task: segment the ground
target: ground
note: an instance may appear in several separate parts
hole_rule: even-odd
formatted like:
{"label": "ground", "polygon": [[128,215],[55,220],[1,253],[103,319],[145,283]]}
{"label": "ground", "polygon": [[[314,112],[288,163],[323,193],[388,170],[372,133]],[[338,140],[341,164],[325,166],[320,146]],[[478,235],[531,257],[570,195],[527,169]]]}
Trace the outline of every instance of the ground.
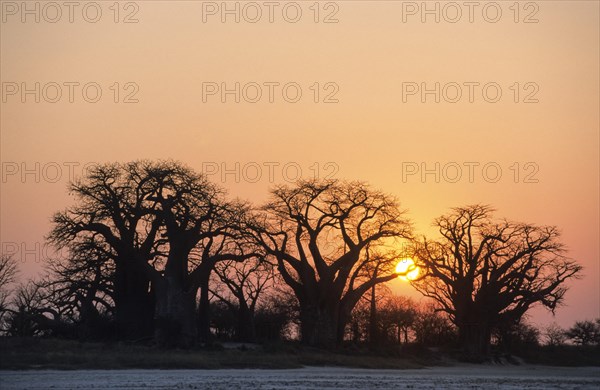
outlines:
{"label": "ground", "polygon": [[557,367],[526,365],[517,366],[491,365],[471,365],[461,364],[448,367],[436,367],[420,369],[389,370],[330,367],[308,367],[297,369],[272,370],[248,369],[198,370],[86,370],[68,371],[48,370],[0,371],[0,386],[1,390],[26,389],[194,389],[374,389],[487,389],[600,389],[600,367]]}

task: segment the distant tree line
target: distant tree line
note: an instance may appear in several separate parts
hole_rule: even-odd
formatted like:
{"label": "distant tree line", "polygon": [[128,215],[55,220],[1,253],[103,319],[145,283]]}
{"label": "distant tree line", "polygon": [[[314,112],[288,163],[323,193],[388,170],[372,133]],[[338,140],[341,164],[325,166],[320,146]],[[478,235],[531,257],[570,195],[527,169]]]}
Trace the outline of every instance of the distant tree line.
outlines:
{"label": "distant tree line", "polygon": [[[508,344],[517,336],[525,339],[523,318],[531,306],[539,303],[553,311],[560,305],[566,291],[566,280],[580,276],[581,266],[566,256],[557,228],[493,219],[491,207],[479,205],[457,208],[435,220],[440,239],[418,238],[398,200],[361,182],[334,180],[299,180],[296,184],[273,187],[269,202],[259,207],[227,196],[224,190],[184,165],[171,161],[139,161],[98,165],[69,187],[76,204],[54,215],[48,241],[69,255],[49,261],[44,277],[15,286],[16,262],[5,255],[0,263],[0,319],[3,334],[14,336],[47,335],[95,340],[152,341],[163,347],[187,347],[220,339],[250,342],[294,338],[309,346],[334,347],[346,342],[440,345],[455,344],[474,357],[487,355],[492,342]],[[411,256],[420,268],[420,277],[411,284],[430,301],[422,305],[386,292],[385,283],[399,276],[395,269],[400,258]],[[551,343],[562,343],[567,338],[581,344],[598,343],[599,321],[578,323],[568,331],[552,331]]]}

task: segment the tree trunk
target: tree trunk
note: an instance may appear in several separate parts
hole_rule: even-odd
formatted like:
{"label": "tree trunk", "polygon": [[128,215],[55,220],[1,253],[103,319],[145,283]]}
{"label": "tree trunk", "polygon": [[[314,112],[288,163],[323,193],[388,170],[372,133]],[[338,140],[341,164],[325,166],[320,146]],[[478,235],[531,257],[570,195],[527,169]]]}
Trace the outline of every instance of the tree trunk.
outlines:
{"label": "tree trunk", "polygon": [[139,339],[151,336],[153,331],[152,321],[155,303],[153,294],[149,290],[150,282],[147,276],[140,270],[136,269],[131,265],[126,263],[122,264],[117,263],[114,280],[114,288],[115,314],[118,334],[117,337],[121,339]]}
{"label": "tree trunk", "polygon": [[256,335],[254,323],[254,317],[252,312],[248,306],[243,300],[239,300],[238,317],[237,332],[236,337],[237,341],[244,342],[256,342]]}
{"label": "tree trunk", "polygon": [[95,294],[95,291],[91,292],[88,292],[86,298],[81,302],[78,332],[78,337],[82,340],[86,340],[102,338],[106,335],[98,332],[103,330],[99,329],[100,318],[100,314],[93,304],[91,294]]}
{"label": "tree trunk", "polygon": [[195,300],[196,294],[196,290],[186,291],[181,284],[175,278],[164,276],[157,285],[156,291],[157,295],[155,319],[155,337],[158,344],[167,347],[180,347],[187,348],[193,345],[197,339],[197,327],[195,313],[196,304]]}
{"label": "tree trunk", "polygon": [[322,347],[327,348],[331,348],[335,346],[338,339],[339,330],[338,323],[339,307],[331,307],[321,306],[317,304],[303,304],[300,309],[301,331],[301,338],[303,343],[310,346]]}
{"label": "tree trunk", "polygon": [[490,350],[491,333],[489,327],[485,321],[470,321],[460,324],[459,329],[459,340],[466,359],[472,361],[483,361],[488,357]]}

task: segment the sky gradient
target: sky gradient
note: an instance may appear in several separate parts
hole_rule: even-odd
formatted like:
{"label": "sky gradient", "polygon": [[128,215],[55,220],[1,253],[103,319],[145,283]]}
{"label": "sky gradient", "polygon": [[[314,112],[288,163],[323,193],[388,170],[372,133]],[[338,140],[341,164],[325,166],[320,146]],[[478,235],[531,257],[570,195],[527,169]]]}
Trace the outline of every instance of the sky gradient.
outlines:
{"label": "sky gradient", "polygon": [[[543,325],[555,320],[563,326],[600,316],[599,217],[599,3],[595,1],[558,1],[519,3],[517,16],[512,2],[496,2],[502,13],[495,23],[495,10],[481,1],[469,20],[469,10],[463,6],[461,19],[445,2],[439,3],[439,24],[433,14],[422,14],[419,2],[373,1],[303,2],[280,2],[273,8],[273,22],[269,22],[269,8],[257,2],[263,16],[255,24],[256,10],[239,1],[239,23],[235,14],[222,13],[221,2],[181,1],[144,1],[120,4],[117,16],[112,2],[96,2],[103,13],[94,24],[95,7],[82,14],[85,3],[74,10],[72,24],[66,8],[56,23],[48,22],[59,15],[39,2],[40,22],[3,1],[0,40],[2,103],[0,115],[2,175],[0,237],[4,249],[20,245],[33,250],[49,231],[51,214],[73,203],[65,191],[70,177],[82,175],[84,164],[142,159],[175,159],[209,175],[236,196],[261,204],[273,184],[291,181],[298,175],[363,180],[398,197],[420,234],[435,235],[430,222],[451,207],[475,203],[492,204],[497,210],[496,216],[526,222],[559,226],[570,255],[584,266],[584,278],[574,282],[555,318],[541,310],[532,311],[532,322]],[[43,256],[21,251],[23,276],[31,276],[42,269]],[[396,292],[419,297],[409,285],[398,280],[391,284]],[[221,95],[222,86],[232,91],[239,82],[239,104],[234,93]],[[21,95],[23,87],[33,90],[39,82],[39,104],[34,93]],[[433,91],[439,82],[439,103],[434,93],[420,94],[423,87]]]}

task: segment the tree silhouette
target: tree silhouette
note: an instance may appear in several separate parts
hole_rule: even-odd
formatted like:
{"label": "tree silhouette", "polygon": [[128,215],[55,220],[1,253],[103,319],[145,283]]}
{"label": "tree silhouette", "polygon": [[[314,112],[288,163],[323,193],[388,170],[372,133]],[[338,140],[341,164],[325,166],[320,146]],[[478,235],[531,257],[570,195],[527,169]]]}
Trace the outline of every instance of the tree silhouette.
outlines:
{"label": "tree silhouette", "polygon": [[4,331],[7,335],[25,337],[48,335],[67,337],[71,336],[72,323],[67,320],[69,313],[69,307],[56,297],[54,289],[43,280],[30,280],[18,285],[7,308],[7,315],[4,322]]}
{"label": "tree silhouette", "polygon": [[455,341],[456,335],[455,328],[448,318],[447,314],[438,311],[431,302],[422,306],[416,315],[413,327],[415,332],[415,341],[420,344],[428,346],[442,346],[451,344]]}
{"label": "tree silhouette", "polygon": [[157,219],[163,221],[161,232],[166,241],[160,246],[161,250],[162,269],[154,267],[148,269],[156,294],[156,338],[159,343],[187,346],[195,342],[197,335],[196,295],[201,288],[200,304],[201,336],[207,340],[209,331],[208,300],[210,275],[217,263],[221,261],[243,261],[260,255],[258,248],[245,238],[246,234],[243,229],[250,217],[250,207],[245,203],[225,200],[225,192],[205,178],[180,164],[164,163],[156,166],[150,177],[156,190],[147,200],[157,203],[157,207],[151,209]]}
{"label": "tree silhouette", "polygon": [[254,317],[258,301],[265,290],[272,286],[275,276],[273,265],[265,261],[261,258],[255,258],[241,263],[234,261],[225,261],[216,265],[214,272],[218,278],[223,289],[214,288],[210,290],[215,296],[229,307],[233,312],[237,314],[237,319],[236,339],[239,341],[252,342],[256,341],[256,333]]}
{"label": "tree silhouette", "polygon": [[[364,183],[352,182],[307,180],[298,182],[294,187],[278,186],[272,192],[272,200],[264,207],[265,215],[264,225],[256,229],[256,237],[270,255],[275,258],[282,278],[293,290],[299,302],[302,341],[310,345],[329,346],[342,341],[346,324],[354,307],[362,295],[375,284],[388,281],[398,276],[392,272],[369,277],[367,269],[375,259],[365,256],[367,246],[376,249],[387,241],[410,237],[412,228],[393,197],[372,189]],[[376,262],[394,262],[394,257],[378,256]]]}
{"label": "tree silhouette", "polygon": [[492,334],[495,339],[498,349],[505,352],[521,352],[525,349],[539,346],[540,332],[536,327],[526,322],[524,318],[522,318],[517,322],[507,322],[495,327],[492,331]]}
{"label": "tree silhouette", "polygon": [[595,322],[591,321],[578,321],[570,328],[564,334],[575,343],[581,345],[588,345],[594,343],[600,343],[600,319]]}
{"label": "tree silhouette", "polygon": [[17,262],[15,258],[7,254],[0,254],[0,330],[4,329],[5,322],[5,318],[9,312],[9,300],[11,291],[8,287],[15,281],[18,271]]}
{"label": "tree silhouette", "polygon": [[54,227],[48,238],[57,246],[69,248],[74,258],[88,256],[88,271],[92,270],[98,259],[114,263],[112,280],[116,319],[124,337],[142,337],[151,335],[153,329],[155,338],[159,344],[188,346],[197,339],[196,295],[201,287],[200,307],[205,309],[201,317],[208,334],[208,281],[213,268],[218,261],[231,260],[241,261],[257,255],[240,229],[250,214],[249,206],[240,202],[230,202],[225,199],[224,191],[183,165],[172,161],[137,161],[125,164],[107,164],[94,167],[85,178],[71,185],[71,192],[76,195],[79,204],[54,216]]}
{"label": "tree silhouette", "polygon": [[408,343],[409,335],[409,331],[413,326],[416,320],[418,312],[417,308],[413,300],[403,296],[387,295],[383,303],[380,312],[380,320],[382,332],[387,335],[388,340],[395,340],[399,343]]}
{"label": "tree silhouette", "polygon": [[70,185],[69,192],[77,199],[77,205],[57,214],[53,218],[54,225],[48,240],[58,247],[70,249],[76,252],[82,247],[92,245],[107,256],[105,260],[114,262],[115,268],[113,275],[115,314],[120,336],[124,338],[138,338],[151,335],[154,304],[154,297],[150,290],[150,277],[143,269],[156,257],[158,234],[162,221],[153,217],[152,210],[156,205],[147,203],[147,197],[157,190],[148,179],[154,164],[145,160],[123,164],[105,164],[92,167],[86,176]]}
{"label": "tree silhouette", "polygon": [[546,344],[550,346],[555,346],[562,345],[565,341],[567,337],[564,329],[560,327],[557,323],[554,322],[546,327],[543,332],[546,339]]}
{"label": "tree silhouette", "polygon": [[115,263],[111,259],[110,255],[104,251],[105,247],[92,240],[76,240],[69,247],[69,258],[50,258],[47,268],[48,274],[41,283],[52,292],[52,299],[61,310],[61,320],[65,320],[75,325],[78,337],[82,339],[96,339],[115,338],[115,334],[108,334],[115,330],[108,324],[114,320],[115,312],[114,285]]}
{"label": "tree silhouette", "polygon": [[559,242],[559,231],[554,227],[511,222],[504,220],[497,222],[491,219],[492,210],[489,206],[476,205],[454,208],[451,213],[434,220],[441,235],[440,241],[423,240],[417,244],[415,253],[425,276],[412,284],[426,296],[434,299],[449,316],[459,330],[459,340],[469,358],[480,359],[489,352],[491,332],[494,328],[516,324],[532,305],[539,303],[553,311],[560,304],[566,291],[564,282],[570,278],[576,277],[582,268],[575,262],[565,257],[563,245]]}

